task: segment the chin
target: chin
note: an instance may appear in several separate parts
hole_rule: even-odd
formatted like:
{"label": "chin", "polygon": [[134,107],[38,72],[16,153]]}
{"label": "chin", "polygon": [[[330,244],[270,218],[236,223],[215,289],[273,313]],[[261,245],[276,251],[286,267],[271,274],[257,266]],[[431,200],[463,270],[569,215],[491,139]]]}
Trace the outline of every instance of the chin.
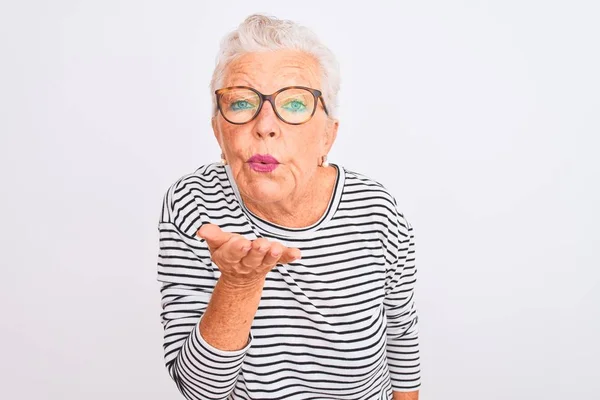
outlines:
{"label": "chin", "polygon": [[261,179],[254,182],[250,185],[245,188],[245,192],[253,199],[258,202],[265,202],[267,203],[277,201],[284,197],[285,197],[280,185],[274,182]]}

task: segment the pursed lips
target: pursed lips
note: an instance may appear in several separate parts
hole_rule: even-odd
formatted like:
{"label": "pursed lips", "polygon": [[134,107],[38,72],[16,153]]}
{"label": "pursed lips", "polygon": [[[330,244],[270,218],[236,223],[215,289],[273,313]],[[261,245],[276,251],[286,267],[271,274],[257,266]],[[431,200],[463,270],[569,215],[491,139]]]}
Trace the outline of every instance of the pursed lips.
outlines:
{"label": "pursed lips", "polygon": [[265,155],[255,154],[248,160],[248,164],[253,171],[263,173],[267,173],[271,172],[277,168],[279,164],[277,159],[270,155]]}
{"label": "pursed lips", "polygon": [[251,157],[248,160],[249,163],[271,164],[279,164],[278,160],[274,157],[270,155],[264,155],[256,154]]}

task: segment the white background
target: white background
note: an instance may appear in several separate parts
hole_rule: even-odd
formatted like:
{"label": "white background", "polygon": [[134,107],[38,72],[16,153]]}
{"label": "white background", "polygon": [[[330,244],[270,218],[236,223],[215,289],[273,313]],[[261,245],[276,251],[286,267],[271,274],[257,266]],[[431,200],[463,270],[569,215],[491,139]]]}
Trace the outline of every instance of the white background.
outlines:
{"label": "white background", "polygon": [[129,399],[162,400],[182,398],[163,367],[159,293],[156,279],[157,225],[163,193],[178,177],[220,157],[211,129],[209,81],[220,39],[252,12],[264,12],[311,27],[339,58],[342,74],[340,129],[330,160],[383,182],[393,193],[417,234],[418,300],[421,328],[423,399],[596,399],[600,391],[599,222],[600,162],[594,158],[600,149],[598,22],[600,8],[595,1],[405,1],[401,2],[249,1],[62,1],[4,1],[0,7],[0,159],[2,220],[1,241],[2,291],[0,397],[8,399]]}

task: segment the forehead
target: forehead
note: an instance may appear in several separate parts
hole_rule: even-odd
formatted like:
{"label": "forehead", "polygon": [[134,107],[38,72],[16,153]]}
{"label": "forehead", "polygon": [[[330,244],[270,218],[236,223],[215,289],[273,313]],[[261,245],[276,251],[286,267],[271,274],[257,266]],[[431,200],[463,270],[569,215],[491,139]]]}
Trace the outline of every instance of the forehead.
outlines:
{"label": "forehead", "polygon": [[321,89],[320,68],[316,59],[312,56],[304,52],[291,50],[276,51],[244,54],[229,64],[226,69],[223,83],[223,87],[234,86],[250,86],[266,94],[272,93],[283,87],[290,86],[306,86],[317,89]]}

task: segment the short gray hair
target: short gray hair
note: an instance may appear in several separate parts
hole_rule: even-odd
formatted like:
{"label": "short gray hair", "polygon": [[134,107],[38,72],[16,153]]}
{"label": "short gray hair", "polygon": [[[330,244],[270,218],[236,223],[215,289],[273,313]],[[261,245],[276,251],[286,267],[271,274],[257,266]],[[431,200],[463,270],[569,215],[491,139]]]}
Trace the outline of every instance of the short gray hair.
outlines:
{"label": "short gray hair", "polygon": [[279,19],[270,16],[259,14],[253,14],[246,18],[236,29],[225,36],[221,42],[210,86],[214,116],[218,112],[214,91],[222,86],[226,67],[231,62],[243,54],[254,52],[284,50],[297,50],[305,52],[315,57],[321,69],[321,80],[323,96],[330,117],[334,119],[337,115],[338,102],[337,98],[340,85],[339,65],[334,55],[318,38],[311,30],[292,21]]}

